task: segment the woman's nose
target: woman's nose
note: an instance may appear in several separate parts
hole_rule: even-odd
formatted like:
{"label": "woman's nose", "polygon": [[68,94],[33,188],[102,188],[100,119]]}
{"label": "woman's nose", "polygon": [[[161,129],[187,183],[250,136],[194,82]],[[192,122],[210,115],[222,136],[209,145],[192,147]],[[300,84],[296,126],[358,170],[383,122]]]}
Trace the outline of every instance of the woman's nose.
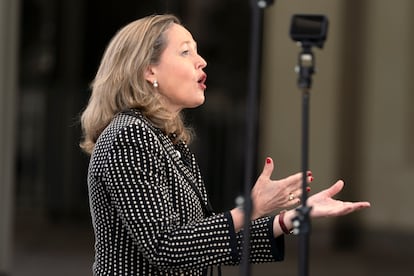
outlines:
{"label": "woman's nose", "polygon": [[206,67],[207,65],[207,63],[205,59],[199,55],[198,56],[197,69],[202,69]]}

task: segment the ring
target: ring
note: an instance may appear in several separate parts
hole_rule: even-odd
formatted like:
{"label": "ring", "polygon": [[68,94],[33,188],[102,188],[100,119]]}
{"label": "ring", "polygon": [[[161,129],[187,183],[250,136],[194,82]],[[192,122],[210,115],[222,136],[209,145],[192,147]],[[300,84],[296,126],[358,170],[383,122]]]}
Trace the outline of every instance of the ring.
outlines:
{"label": "ring", "polygon": [[291,193],[290,192],[288,200],[290,201],[294,199],[296,197]]}

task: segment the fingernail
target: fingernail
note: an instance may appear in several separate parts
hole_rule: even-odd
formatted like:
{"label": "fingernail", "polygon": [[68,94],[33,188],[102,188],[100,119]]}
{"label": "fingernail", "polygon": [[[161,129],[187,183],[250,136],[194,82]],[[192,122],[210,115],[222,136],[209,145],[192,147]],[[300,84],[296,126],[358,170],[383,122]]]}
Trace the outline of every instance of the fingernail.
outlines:
{"label": "fingernail", "polygon": [[266,159],[266,163],[269,164],[271,163],[271,158],[267,157]]}
{"label": "fingernail", "polygon": [[309,178],[310,183],[311,182],[315,179],[311,176],[310,178]]}
{"label": "fingernail", "polygon": [[306,188],[307,192],[310,192],[312,190],[310,189],[312,188],[308,187]]}
{"label": "fingernail", "polygon": [[312,172],[310,170],[307,174],[307,176],[312,176]]}

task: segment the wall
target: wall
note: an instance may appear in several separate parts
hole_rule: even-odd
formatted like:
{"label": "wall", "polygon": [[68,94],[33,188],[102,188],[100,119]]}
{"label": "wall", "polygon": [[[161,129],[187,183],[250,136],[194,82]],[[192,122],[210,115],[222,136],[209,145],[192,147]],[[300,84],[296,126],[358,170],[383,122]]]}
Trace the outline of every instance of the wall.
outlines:
{"label": "wall", "polygon": [[[281,177],[300,170],[301,100],[302,95],[296,84],[297,75],[293,71],[300,50],[289,37],[290,18],[295,13],[315,13],[327,15],[330,20],[328,38],[323,49],[314,49],[317,72],[313,77],[310,109],[310,167],[314,172],[316,180],[312,186],[314,191],[320,190],[339,178],[344,178],[347,187],[338,197],[354,200],[369,200],[374,205],[371,209],[344,219],[344,226],[357,222],[356,228],[392,230],[407,232],[414,230],[414,220],[410,218],[410,195],[414,193],[412,182],[414,176],[413,123],[414,115],[412,109],[413,98],[410,67],[413,57],[411,49],[413,37],[411,12],[414,4],[410,0],[388,1],[303,1],[279,1],[266,12],[266,20],[263,85],[261,140],[261,157],[271,155],[277,163],[275,177]],[[319,222],[324,225],[330,222]]]}
{"label": "wall", "polygon": [[364,171],[363,180],[366,184],[363,190],[364,194],[368,195],[374,204],[376,210],[371,212],[367,218],[369,224],[374,227],[387,228],[397,228],[409,233],[414,230],[414,220],[412,214],[412,203],[414,171],[414,110],[412,106],[414,102],[412,74],[412,63],[414,59],[412,48],[414,37],[412,12],[414,8],[414,2],[407,0],[399,0],[397,1],[369,1],[370,5],[367,24],[370,31],[367,35],[366,77],[364,84],[365,97],[364,130],[362,134],[363,144],[363,157]]}

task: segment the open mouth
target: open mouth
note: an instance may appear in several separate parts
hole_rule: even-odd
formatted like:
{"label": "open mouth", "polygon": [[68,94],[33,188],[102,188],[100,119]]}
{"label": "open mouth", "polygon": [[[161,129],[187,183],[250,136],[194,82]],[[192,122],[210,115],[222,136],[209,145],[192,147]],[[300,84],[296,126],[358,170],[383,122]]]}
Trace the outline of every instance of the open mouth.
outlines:
{"label": "open mouth", "polygon": [[207,78],[207,76],[208,75],[204,74],[197,80],[199,81],[197,81],[200,87],[204,90],[207,88],[205,83]]}
{"label": "open mouth", "polygon": [[205,84],[205,82],[207,78],[206,74],[204,74],[199,78],[198,83],[201,84]]}

